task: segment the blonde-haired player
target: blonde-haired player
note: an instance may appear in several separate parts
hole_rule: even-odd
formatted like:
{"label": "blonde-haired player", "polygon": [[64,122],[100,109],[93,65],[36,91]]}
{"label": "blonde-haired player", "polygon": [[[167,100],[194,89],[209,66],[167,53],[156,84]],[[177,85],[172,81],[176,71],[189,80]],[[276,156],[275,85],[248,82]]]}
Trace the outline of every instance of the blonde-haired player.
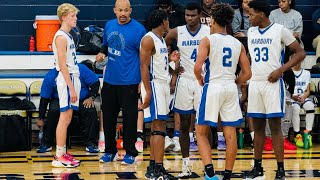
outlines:
{"label": "blonde-haired player", "polygon": [[79,77],[80,75],[76,60],[76,51],[74,42],[72,37],[69,33],[72,28],[76,27],[77,19],[77,14],[79,11],[74,5],[66,3],[59,5],[57,10],[57,14],[59,18],[61,24],[61,28],[57,31],[54,37],[52,44],[56,68],[59,73],[56,79],[60,108],[60,116],[58,124],[56,130],[56,154],[52,162],[52,166],[57,167],[76,167],[80,165],[80,162],[74,159],[74,157],[66,152],[66,144],[67,128],[70,123],[72,118],[73,110],[78,110],[79,102],[79,97],[81,86]]}

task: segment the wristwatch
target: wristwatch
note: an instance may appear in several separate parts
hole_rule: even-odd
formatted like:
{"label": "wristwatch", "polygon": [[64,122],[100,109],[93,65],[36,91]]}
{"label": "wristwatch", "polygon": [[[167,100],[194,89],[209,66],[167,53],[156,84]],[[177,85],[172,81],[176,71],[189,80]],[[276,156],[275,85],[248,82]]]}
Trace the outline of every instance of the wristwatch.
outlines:
{"label": "wristwatch", "polygon": [[92,96],[90,97],[94,102],[96,98],[97,97]]}

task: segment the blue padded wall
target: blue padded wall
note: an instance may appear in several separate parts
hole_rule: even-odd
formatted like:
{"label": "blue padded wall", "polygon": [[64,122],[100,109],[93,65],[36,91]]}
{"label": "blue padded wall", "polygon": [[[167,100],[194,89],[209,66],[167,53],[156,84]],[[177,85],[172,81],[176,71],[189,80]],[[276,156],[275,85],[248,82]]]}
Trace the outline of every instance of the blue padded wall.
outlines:
{"label": "blue padded wall", "polygon": [[[0,51],[13,51],[28,50],[29,44],[29,37],[32,35],[36,35],[32,25],[36,15],[55,15],[58,5],[65,2],[74,3],[80,10],[80,14],[78,15],[79,25],[83,27],[91,24],[95,24],[100,26],[104,26],[105,22],[114,18],[113,10],[114,0],[67,0],[69,1],[61,0],[49,0],[45,1],[33,0],[2,0],[0,6],[0,43]],[[303,15],[304,25],[304,29],[303,40],[307,50],[311,50],[312,31],[311,18],[312,13],[320,7],[320,0],[296,0],[297,4],[296,9]],[[153,8],[155,0],[131,0],[131,2],[133,9],[132,17],[141,22],[145,20],[150,9]],[[217,0],[217,2],[226,2],[232,4],[235,8],[238,0]],[[187,0],[174,0],[175,3],[186,4]],[[276,9],[278,0],[270,0],[271,4],[273,4]]]}

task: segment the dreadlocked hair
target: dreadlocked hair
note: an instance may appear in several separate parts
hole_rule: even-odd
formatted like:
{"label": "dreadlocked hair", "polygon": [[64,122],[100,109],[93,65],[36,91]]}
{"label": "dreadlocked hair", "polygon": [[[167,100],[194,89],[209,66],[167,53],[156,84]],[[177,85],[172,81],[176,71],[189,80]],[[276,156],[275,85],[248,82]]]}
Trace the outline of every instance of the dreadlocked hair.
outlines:
{"label": "dreadlocked hair", "polygon": [[224,3],[220,3],[212,6],[211,11],[211,15],[214,20],[221,26],[226,26],[230,24],[231,24],[232,20],[233,20],[234,12],[233,8],[228,4]]}

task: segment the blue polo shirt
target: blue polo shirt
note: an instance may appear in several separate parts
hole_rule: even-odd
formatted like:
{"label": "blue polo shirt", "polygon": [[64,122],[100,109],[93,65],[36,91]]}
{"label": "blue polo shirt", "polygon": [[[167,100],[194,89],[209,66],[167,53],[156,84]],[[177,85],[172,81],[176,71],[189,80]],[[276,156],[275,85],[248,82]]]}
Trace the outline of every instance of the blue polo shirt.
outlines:
{"label": "blue polo shirt", "polygon": [[139,84],[141,80],[140,67],[140,59],[139,54],[140,42],[143,37],[146,33],[145,27],[135,20],[131,19],[127,24],[119,24],[117,19],[113,19],[106,23],[104,31],[103,44],[108,47],[108,66],[107,64],[104,80],[106,82],[113,85],[124,85]]}
{"label": "blue polo shirt", "polygon": [[[96,82],[100,80],[99,79],[96,74],[83,64],[78,64],[79,69],[80,73],[81,88],[80,93],[80,101],[82,101],[88,98],[89,92],[90,91],[89,87]],[[58,71],[54,68],[49,71],[45,76],[41,87],[40,97],[47,98],[51,98],[58,99],[58,95],[56,82],[56,78],[58,74]]]}

